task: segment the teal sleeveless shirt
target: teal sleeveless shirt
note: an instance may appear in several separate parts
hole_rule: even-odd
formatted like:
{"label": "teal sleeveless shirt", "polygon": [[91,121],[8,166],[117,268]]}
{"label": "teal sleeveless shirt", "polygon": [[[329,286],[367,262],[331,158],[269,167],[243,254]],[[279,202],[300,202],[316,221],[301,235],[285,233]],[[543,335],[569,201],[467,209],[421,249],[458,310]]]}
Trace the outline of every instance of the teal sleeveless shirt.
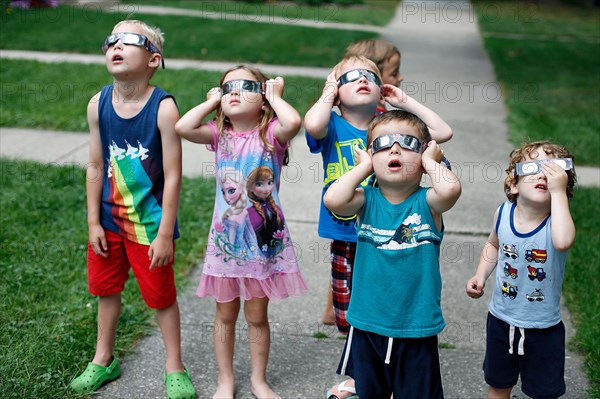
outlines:
{"label": "teal sleeveless shirt", "polygon": [[353,285],[347,319],[351,325],[358,329],[393,338],[418,338],[437,335],[445,326],[441,308],[441,277],[439,265],[440,246],[444,232],[438,230],[426,200],[427,188],[421,187],[400,204],[393,205],[384,198],[378,187],[368,187],[364,187],[365,202],[360,216],[356,256],[353,273]]}

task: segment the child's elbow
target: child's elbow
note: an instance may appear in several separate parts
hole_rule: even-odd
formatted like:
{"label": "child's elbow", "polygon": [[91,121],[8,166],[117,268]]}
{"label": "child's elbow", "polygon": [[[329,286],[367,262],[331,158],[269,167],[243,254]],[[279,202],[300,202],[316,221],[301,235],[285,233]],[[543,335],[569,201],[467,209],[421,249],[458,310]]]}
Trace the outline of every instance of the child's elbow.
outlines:
{"label": "child's elbow", "polygon": [[303,122],[305,131],[311,136],[314,136],[316,132],[316,129],[315,124],[310,121],[310,119],[305,118]]}
{"label": "child's elbow", "polygon": [[452,139],[453,135],[453,133],[452,129],[448,126],[447,127],[437,132],[437,137],[436,141],[439,143],[443,143],[448,141]]}
{"label": "child's elbow", "polygon": [[302,119],[299,114],[297,114],[293,116],[289,122],[291,130],[298,133],[302,125]]}
{"label": "child's elbow", "polygon": [[323,202],[324,206],[328,209],[332,206],[332,202],[333,200],[331,195],[329,195],[329,191],[328,193],[327,191],[323,197]]}
{"label": "child's elbow", "polygon": [[185,128],[183,124],[182,123],[181,118],[175,125],[175,133],[179,136],[183,136],[185,133]]}
{"label": "child's elbow", "polygon": [[447,133],[446,131],[445,140],[443,141],[447,141],[451,140],[453,136],[453,132],[451,128],[448,128]]}
{"label": "child's elbow", "polygon": [[328,191],[324,195],[323,199],[323,203],[326,208],[332,212],[336,213],[338,212],[337,208],[339,205],[339,201],[336,201],[335,197],[336,196]]}
{"label": "child's elbow", "polygon": [[559,242],[555,242],[554,245],[555,249],[562,252],[567,251],[574,245],[575,241],[575,237],[571,238],[573,239],[565,238],[567,239],[556,240]]}

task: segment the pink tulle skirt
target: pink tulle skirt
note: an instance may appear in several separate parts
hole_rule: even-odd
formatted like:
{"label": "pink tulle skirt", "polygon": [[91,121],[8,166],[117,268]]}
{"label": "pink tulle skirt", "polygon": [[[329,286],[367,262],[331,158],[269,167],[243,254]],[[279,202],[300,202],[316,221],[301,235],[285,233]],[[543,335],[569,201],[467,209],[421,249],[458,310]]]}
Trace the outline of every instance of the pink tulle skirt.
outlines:
{"label": "pink tulle skirt", "polygon": [[222,303],[229,302],[239,297],[245,300],[268,297],[270,301],[277,302],[289,296],[298,296],[307,292],[308,288],[305,283],[301,274],[299,273],[279,273],[271,275],[269,278],[262,280],[251,278],[239,278],[221,277],[204,274],[203,273],[196,294],[200,297],[214,297],[217,302]]}

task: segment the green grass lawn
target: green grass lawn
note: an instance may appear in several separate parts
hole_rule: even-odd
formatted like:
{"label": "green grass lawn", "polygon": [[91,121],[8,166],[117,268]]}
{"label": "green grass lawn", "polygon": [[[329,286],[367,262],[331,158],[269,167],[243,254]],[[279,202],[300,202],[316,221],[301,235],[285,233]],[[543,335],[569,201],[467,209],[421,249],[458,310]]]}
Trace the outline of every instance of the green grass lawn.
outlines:
{"label": "green grass lawn", "polygon": [[[0,281],[0,340],[2,347],[0,353],[0,372],[3,381],[0,385],[0,398],[43,398],[74,397],[67,387],[72,378],[84,368],[93,355],[95,349],[97,300],[87,292],[86,252],[87,232],[84,170],[78,167],[56,167],[27,162],[0,160],[0,210],[1,229],[0,234],[0,266],[3,275]],[[191,267],[201,259],[212,212],[215,180],[200,179],[184,179],[180,204],[179,221],[181,236],[177,241],[176,281],[179,289],[184,287]],[[118,333],[116,352],[120,356],[133,347],[135,342],[155,324],[152,313],[147,309],[140,296],[135,279],[131,278],[126,286]]]}
{"label": "green grass lawn", "polygon": [[600,189],[594,188],[577,188],[574,193],[570,206],[577,230],[576,243],[570,251],[568,256],[563,290],[567,305],[570,310],[577,331],[573,344],[581,352],[585,355],[585,363],[592,386],[591,397],[600,398],[600,324],[599,320],[600,310],[600,234],[597,221],[600,213]]}
{"label": "green grass lawn", "polygon": [[[549,139],[566,146],[575,154],[577,164],[600,166],[600,53],[597,48],[600,41],[600,9],[570,7],[561,4],[547,5],[538,3],[498,2],[478,1],[475,6],[486,49],[494,65],[498,81],[503,87],[509,112],[509,130],[511,142],[516,146],[527,140]],[[586,357],[586,368],[592,384],[592,397],[600,397],[600,325],[598,318],[600,311],[600,259],[600,230],[596,221],[600,208],[600,190],[591,188],[578,188],[571,202],[571,208],[577,229],[577,240],[569,255],[565,276],[564,295],[577,329],[577,334],[573,343]]]}
{"label": "green grass lawn", "polygon": [[[525,4],[514,2],[482,2],[477,3],[476,9],[480,28],[485,38],[485,45],[494,65],[498,81],[502,86],[509,112],[509,129],[511,141],[516,145],[528,139],[536,140],[546,138],[567,146],[575,155],[578,164],[600,166],[600,82],[600,10],[589,8],[584,9],[558,5]],[[508,37],[504,34],[516,32],[520,34],[517,38]]]}
{"label": "green grass lawn", "polygon": [[123,0],[121,4],[134,5],[145,5],[174,7],[198,10],[202,11],[209,15],[217,15],[221,13],[240,14],[251,16],[274,17],[281,17],[293,22],[300,19],[318,22],[332,22],[355,23],[379,26],[384,26],[390,22],[393,17],[398,0],[368,0],[362,4],[347,6],[342,6],[332,3],[319,6],[311,6],[297,2],[279,2],[266,4],[262,3],[249,3],[237,1],[176,0]]}
{"label": "green grass lawn", "polygon": [[[73,131],[87,131],[86,107],[88,100],[105,85],[113,82],[104,65],[85,65],[65,63],[55,64],[3,59],[0,65],[0,126],[11,127],[26,127]],[[176,96],[181,115],[206,98],[207,91],[218,84],[221,73],[190,70],[170,70],[158,70],[151,82]],[[285,76],[286,89],[284,96],[303,116],[320,95],[324,80],[290,76]]]}
{"label": "green grass lawn", "polygon": [[[241,21],[228,21],[179,16],[166,16],[134,14],[134,17],[160,27],[165,34],[164,54],[167,67],[169,58],[179,58],[272,64],[327,67],[332,67],[343,58],[346,46],[353,42],[378,36],[373,33],[331,29],[320,29],[297,26],[292,23],[287,25],[263,24]],[[9,14],[1,13],[0,48],[10,49],[101,54],[101,43],[118,21],[126,18],[126,13],[99,12],[97,8],[88,9],[76,7],[62,6],[55,9],[14,10]]]}

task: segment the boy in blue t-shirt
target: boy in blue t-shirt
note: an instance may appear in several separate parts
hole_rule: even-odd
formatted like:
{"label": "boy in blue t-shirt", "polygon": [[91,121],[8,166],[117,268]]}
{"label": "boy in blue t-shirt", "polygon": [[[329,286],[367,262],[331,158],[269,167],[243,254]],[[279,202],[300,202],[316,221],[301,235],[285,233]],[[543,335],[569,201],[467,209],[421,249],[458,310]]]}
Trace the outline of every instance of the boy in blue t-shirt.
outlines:
{"label": "boy in blue t-shirt", "polygon": [[547,141],[536,141],[512,151],[504,187],[508,200],[498,208],[494,217],[494,229],[484,245],[475,275],[466,283],[467,296],[479,299],[484,293],[485,282],[496,268],[495,288],[492,294],[487,321],[486,352],[483,368],[488,387],[488,398],[508,399],[520,375],[524,394],[536,398],[557,398],[565,393],[564,369],[565,361],[565,331],[560,312],[560,299],[567,253],[575,240],[575,227],[569,209],[568,200],[572,195],[576,178],[571,155],[565,148]]}
{"label": "boy in blue t-shirt", "polygon": [[[437,343],[437,335],[446,326],[441,311],[441,277],[439,267],[439,251],[443,233],[442,213],[453,207],[461,192],[461,185],[454,173],[441,164],[443,153],[436,142],[432,140],[428,127],[419,117],[406,111],[394,110],[377,116],[370,124],[367,138],[368,152],[356,147],[356,166],[341,177],[329,187],[324,197],[325,206],[337,215],[358,215],[359,224],[352,292],[347,317],[351,327],[338,372],[354,377],[356,392],[361,399],[394,397],[401,398],[443,398]],[[378,187],[358,185],[372,174],[376,175]],[[432,188],[420,187],[423,172],[428,174],[432,182]]]}

